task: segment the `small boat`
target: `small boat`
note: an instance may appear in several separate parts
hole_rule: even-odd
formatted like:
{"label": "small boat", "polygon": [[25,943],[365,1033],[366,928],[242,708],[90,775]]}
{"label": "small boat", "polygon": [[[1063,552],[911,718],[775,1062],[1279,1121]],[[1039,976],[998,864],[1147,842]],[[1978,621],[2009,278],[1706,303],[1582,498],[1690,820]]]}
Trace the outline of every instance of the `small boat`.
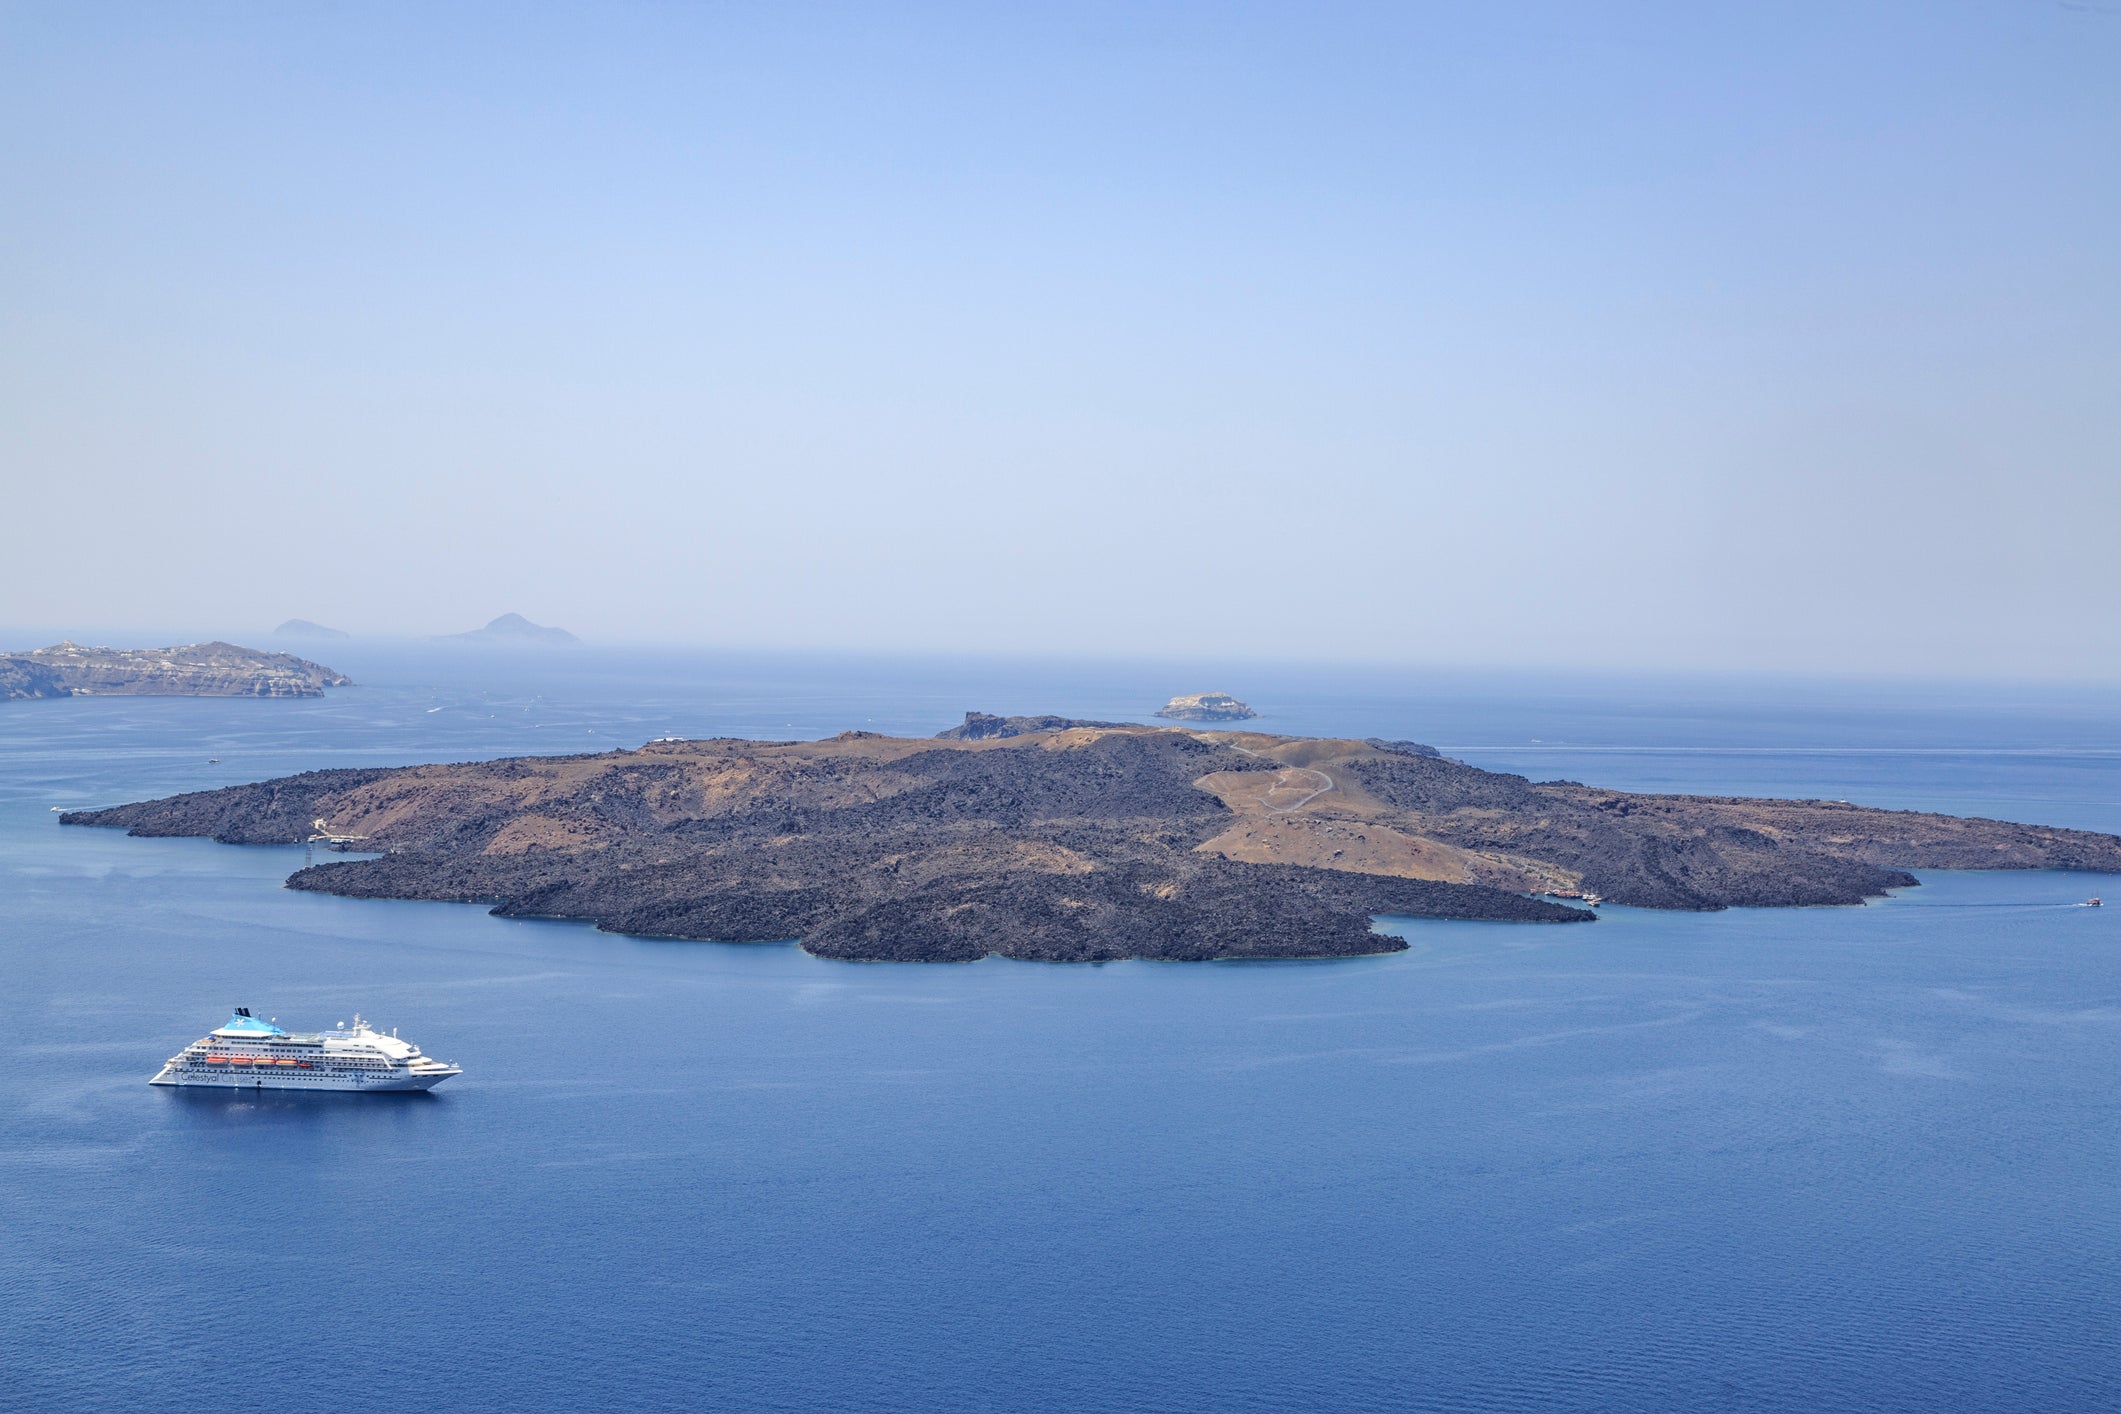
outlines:
{"label": "small boat", "polygon": [[2098,907],[2102,906],[2102,902],[2101,898],[2097,896],[2093,896],[2084,901],[2082,906],[2089,907]]}

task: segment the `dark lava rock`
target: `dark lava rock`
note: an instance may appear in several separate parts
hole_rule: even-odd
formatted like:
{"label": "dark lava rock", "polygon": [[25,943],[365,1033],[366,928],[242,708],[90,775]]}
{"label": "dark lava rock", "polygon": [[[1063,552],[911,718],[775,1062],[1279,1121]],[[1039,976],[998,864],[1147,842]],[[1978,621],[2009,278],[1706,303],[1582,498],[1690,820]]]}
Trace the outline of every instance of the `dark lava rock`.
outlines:
{"label": "dark lava rock", "polygon": [[1365,739],[1365,744],[1377,750],[1392,754],[1431,758],[1441,758],[1441,752],[1435,747],[1421,743],[1404,740],[1389,740],[1377,738]]}
{"label": "dark lava rock", "polygon": [[[1195,731],[1128,726],[1076,733],[1041,726],[1018,735],[915,740],[855,732],[820,742],[657,741],[630,752],[397,768],[331,770],[64,816],[61,822],[246,843],[300,843],[323,825],[379,857],[320,864],[293,875],[289,886],[350,896],[480,901],[507,915],[587,919],[614,931],[733,942],[793,939],[820,955],[859,960],[963,960],[995,954],[1037,960],[1339,957],[1405,946],[1370,926],[1378,914],[1535,922],[1589,922],[1592,913],[1493,886],[1445,881],[1473,855],[1519,877],[1655,909],[1855,902],[1913,883],[1913,868],[2070,868],[2121,871],[2121,839],[2086,832],[1804,801],[1637,795],[1527,778],[1358,742],[1246,735],[1243,751]],[[1318,853],[1320,832],[1401,840],[1405,847],[1346,857]],[[1246,821],[1256,854],[1231,859],[1215,842]],[[1284,774],[1255,790],[1242,773]]]}

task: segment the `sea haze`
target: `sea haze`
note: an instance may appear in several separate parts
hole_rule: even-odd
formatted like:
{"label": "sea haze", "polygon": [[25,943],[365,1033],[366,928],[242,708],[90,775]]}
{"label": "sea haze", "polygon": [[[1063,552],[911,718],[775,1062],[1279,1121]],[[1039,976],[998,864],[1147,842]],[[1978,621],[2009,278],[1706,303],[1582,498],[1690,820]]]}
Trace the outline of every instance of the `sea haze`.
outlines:
{"label": "sea haze", "polygon": [[[450,1409],[1258,1410],[1429,1409],[2059,1410],[2121,1403],[2121,1123],[2121,937],[2120,878],[2044,873],[1943,875],[1872,907],[1689,915],[1616,910],[1591,928],[1391,921],[1408,952],[1326,963],[886,966],[826,963],[791,947],[645,941],[448,905],[350,901],[278,888],[302,853],[60,828],[53,812],[311,769],[626,747],[660,734],[807,738],[851,728],[929,734],[975,709],[1139,720],[1172,692],[1229,689],[1261,709],[1260,730],[1422,739],[1482,766],[1630,788],[1805,795],[2121,831],[2121,700],[2081,691],[1962,692],[1789,683],[1365,677],[1122,666],[457,654],[333,644],[322,656],[361,684],[319,700],[73,699],[0,706],[0,1405],[160,1411],[245,1395]],[[303,1028],[365,1014],[467,1070],[431,1097],[247,1097],[150,1090],[147,1077],[237,1004]]]}

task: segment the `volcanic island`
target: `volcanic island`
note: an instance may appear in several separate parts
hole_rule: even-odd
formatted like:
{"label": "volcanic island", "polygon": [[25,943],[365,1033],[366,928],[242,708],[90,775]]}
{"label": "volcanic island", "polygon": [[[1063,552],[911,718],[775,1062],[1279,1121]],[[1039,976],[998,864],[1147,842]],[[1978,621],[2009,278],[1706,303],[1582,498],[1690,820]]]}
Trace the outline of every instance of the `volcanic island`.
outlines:
{"label": "volcanic island", "polygon": [[352,897],[483,902],[499,915],[587,920],[610,932],[729,942],[794,940],[821,957],[885,961],[1323,958],[1397,951],[1407,944],[1371,926],[1377,915],[1547,923],[1592,922],[1585,898],[1656,909],[1855,904],[1917,882],[1909,868],[2121,870],[2121,837],[2073,830],[1853,806],[1842,802],[1637,794],[1482,770],[1415,744],[971,715],[978,733],[914,739],[851,731],[823,741],[669,740],[598,754],[370,769],[336,769],[62,816],[63,823],[245,844],[292,844],[315,838],[368,855],[302,868],[288,886]]}
{"label": "volcanic island", "polygon": [[262,651],[220,641],[151,649],[88,647],[65,641],[49,647],[20,653],[0,653],[0,700],[123,695],[302,698],[323,696],[325,688],[351,686],[350,679],[320,664],[286,653]]}

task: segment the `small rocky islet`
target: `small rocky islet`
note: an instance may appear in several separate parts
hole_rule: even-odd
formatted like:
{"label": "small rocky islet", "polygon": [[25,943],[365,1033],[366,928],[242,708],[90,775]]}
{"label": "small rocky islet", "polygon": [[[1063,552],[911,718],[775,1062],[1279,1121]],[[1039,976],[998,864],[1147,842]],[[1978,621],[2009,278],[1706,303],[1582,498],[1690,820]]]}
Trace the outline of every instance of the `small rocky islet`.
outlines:
{"label": "small rocky islet", "polygon": [[1203,722],[1223,722],[1247,720],[1258,717],[1258,713],[1245,703],[1225,692],[1205,692],[1175,696],[1153,715],[1164,719]]}
{"label": "small rocky islet", "polygon": [[567,629],[537,624],[517,613],[501,614],[480,628],[463,632],[438,636],[435,641],[445,643],[460,643],[494,647],[555,647],[580,645],[581,640]]}
{"label": "small rocky islet", "polygon": [[2121,838],[2089,832],[1804,800],[1635,794],[1478,769],[1416,744],[974,714],[938,738],[900,738],[853,731],[824,741],[673,740],[599,754],[391,768],[330,770],[62,816],[63,823],[238,843],[289,844],[320,836],[373,855],[301,869],[289,886],[353,897],[478,901],[505,915],[582,919],[614,932],[733,942],[795,939],[817,955],[854,960],[955,961],[994,955],[1046,961],[1334,957],[1398,950],[1406,944],[1371,927],[1375,915],[1570,923],[1596,915],[1556,899],[1589,896],[1652,909],[1858,903],[1916,882],[1908,869],[2121,869]]}
{"label": "small rocky islet", "polygon": [[327,626],[305,619],[296,618],[284,621],[274,629],[274,636],[323,640],[347,640],[352,636],[343,630]]}

